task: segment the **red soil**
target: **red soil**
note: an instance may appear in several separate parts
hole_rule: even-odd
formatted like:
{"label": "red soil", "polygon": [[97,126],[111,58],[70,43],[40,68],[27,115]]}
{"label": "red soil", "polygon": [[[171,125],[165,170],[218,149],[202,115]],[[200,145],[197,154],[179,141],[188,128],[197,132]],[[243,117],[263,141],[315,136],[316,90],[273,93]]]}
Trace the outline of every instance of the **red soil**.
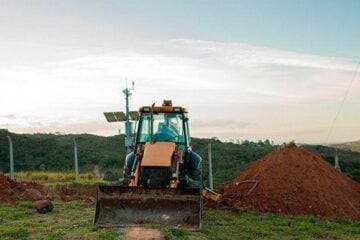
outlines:
{"label": "red soil", "polygon": [[96,200],[97,190],[95,186],[91,186],[73,185],[64,185],[57,189],[58,196],[64,201],[81,200],[86,200],[90,202],[95,202]]}
{"label": "red soil", "polygon": [[[329,217],[338,217],[360,220],[360,184],[347,177],[337,170],[318,155],[307,151],[292,144],[289,146],[273,151],[249,167],[245,172],[235,179],[224,184],[217,189],[218,193],[223,193],[220,202],[216,205],[238,211],[247,211],[276,212],[284,214],[297,215],[311,215]],[[207,202],[207,206],[213,206],[217,204]]]}
{"label": "red soil", "polygon": [[43,185],[33,182],[19,182],[11,180],[8,176],[0,175],[0,204],[3,203],[14,204],[18,200],[32,200],[34,201],[44,199],[51,199],[51,190],[47,187]]}
{"label": "red soil", "polygon": [[56,198],[59,198],[64,201],[70,201],[79,199],[94,202],[96,201],[96,187],[89,186],[73,185],[65,185],[60,187],[56,189],[51,189],[44,185],[34,182],[28,182],[22,181],[20,182],[11,180],[8,176],[0,175],[0,204],[2,203],[15,204],[19,200],[29,200],[33,201],[49,199],[52,200]]}

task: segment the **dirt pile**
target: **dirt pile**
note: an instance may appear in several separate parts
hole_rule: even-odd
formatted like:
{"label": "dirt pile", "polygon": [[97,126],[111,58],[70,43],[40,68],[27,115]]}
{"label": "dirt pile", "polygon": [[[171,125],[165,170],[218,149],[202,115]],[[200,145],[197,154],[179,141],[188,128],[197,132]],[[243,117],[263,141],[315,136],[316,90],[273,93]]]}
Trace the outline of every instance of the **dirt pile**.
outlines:
{"label": "dirt pile", "polygon": [[221,200],[216,203],[208,201],[207,206],[220,206],[234,210],[242,211],[278,212],[276,213],[295,215],[311,215],[329,217],[340,217],[350,219],[360,219],[360,184],[343,175],[318,155],[307,151],[298,147],[293,143],[270,153],[249,167],[245,172],[235,179],[220,186],[216,191],[222,194]]}
{"label": "dirt pile", "polygon": [[33,182],[19,182],[11,180],[8,176],[0,175],[0,204],[3,203],[14,204],[18,200],[29,200],[34,201],[48,199],[54,199],[53,194],[51,190],[47,187],[43,185]]}
{"label": "dirt pile", "polygon": [[64,201],[81,200],[86,200],[90,202],[95,202],[97,190],[95,186],[86,186],[74,184],[60,186],[55,189],[52,189],[44,185],[35,182],[15,181],[11,180],[8,176],[0,175],[0,203],[6,203],[13,204],[19,200],[29,200],[33,201],[46,200],[54,200],[55,198],[59,198]]}

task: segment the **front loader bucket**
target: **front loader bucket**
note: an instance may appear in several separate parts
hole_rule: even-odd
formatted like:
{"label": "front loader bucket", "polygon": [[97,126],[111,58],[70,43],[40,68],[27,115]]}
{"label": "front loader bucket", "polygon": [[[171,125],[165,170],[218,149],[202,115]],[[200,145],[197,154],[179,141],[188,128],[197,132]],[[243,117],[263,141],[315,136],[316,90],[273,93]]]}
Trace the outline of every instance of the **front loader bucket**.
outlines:
{"label": "front loader bucket", "polygon": [[201,227],[202,197],[200,189],[193,189],[149,188],[140,188],[116,186],[99,186],[97,200],[94,224],[99,227],[128,226],[139,224],[163,224],[168,226],[183,227],[192,230],[199,230]]}

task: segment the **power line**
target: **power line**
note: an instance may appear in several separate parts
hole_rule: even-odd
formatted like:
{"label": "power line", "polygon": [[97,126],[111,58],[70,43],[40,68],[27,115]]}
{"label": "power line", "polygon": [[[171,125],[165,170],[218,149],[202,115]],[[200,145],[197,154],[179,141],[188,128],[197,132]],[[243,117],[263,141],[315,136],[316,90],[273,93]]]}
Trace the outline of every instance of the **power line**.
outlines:
{"label": "power line", "polygon": [[353,74],[350,82],[349,83],[348,88],[347,88],[344,96],[342,100],[339,108],[336,114],[330,127],[330,129],[327,136],[326,141],[327,145],[329,143],[329,139],[333,131],[334,127],[335,124],[342,110],[346,99],[349,93],[353,83],[357,76],[359,69],[360,65],[360,61],[359,61]]}

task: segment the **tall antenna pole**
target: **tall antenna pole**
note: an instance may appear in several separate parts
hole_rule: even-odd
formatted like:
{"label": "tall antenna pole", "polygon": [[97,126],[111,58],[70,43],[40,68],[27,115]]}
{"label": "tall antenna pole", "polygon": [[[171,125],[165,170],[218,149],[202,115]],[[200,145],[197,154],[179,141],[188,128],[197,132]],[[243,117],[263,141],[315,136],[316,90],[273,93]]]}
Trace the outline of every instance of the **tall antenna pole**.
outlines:
{"label": "tall antenna pole", "polygon": [[134,90],[134,82],[132,82],[132,88],[130,88],[126,87],[123,91],[124,95],[125,95],[126,105],[125,118],[126,116],[125,127],[125,135],[126,133],[125,141],[125,145],[127,153],[130,153],[132,150],[132,123],[130,122],[129,107],[129,97],[133,94],[129,91],[132,90]]}
{"label": "tall antenna pole", "polygon": [[10,178],[13,180],[15,180],[14,166],[13,151],[13,145],[12,140],[10,136],[7,136],[9,142],[10,164]]}
{"label": "tall antenna pole", "polygon": [[75,173],[75,182],[77,182],[78,184],[79,180],[79,174],[78,163],[78,159],[77,144],[75,138],[73,139],[74,145],[74,157]]}

